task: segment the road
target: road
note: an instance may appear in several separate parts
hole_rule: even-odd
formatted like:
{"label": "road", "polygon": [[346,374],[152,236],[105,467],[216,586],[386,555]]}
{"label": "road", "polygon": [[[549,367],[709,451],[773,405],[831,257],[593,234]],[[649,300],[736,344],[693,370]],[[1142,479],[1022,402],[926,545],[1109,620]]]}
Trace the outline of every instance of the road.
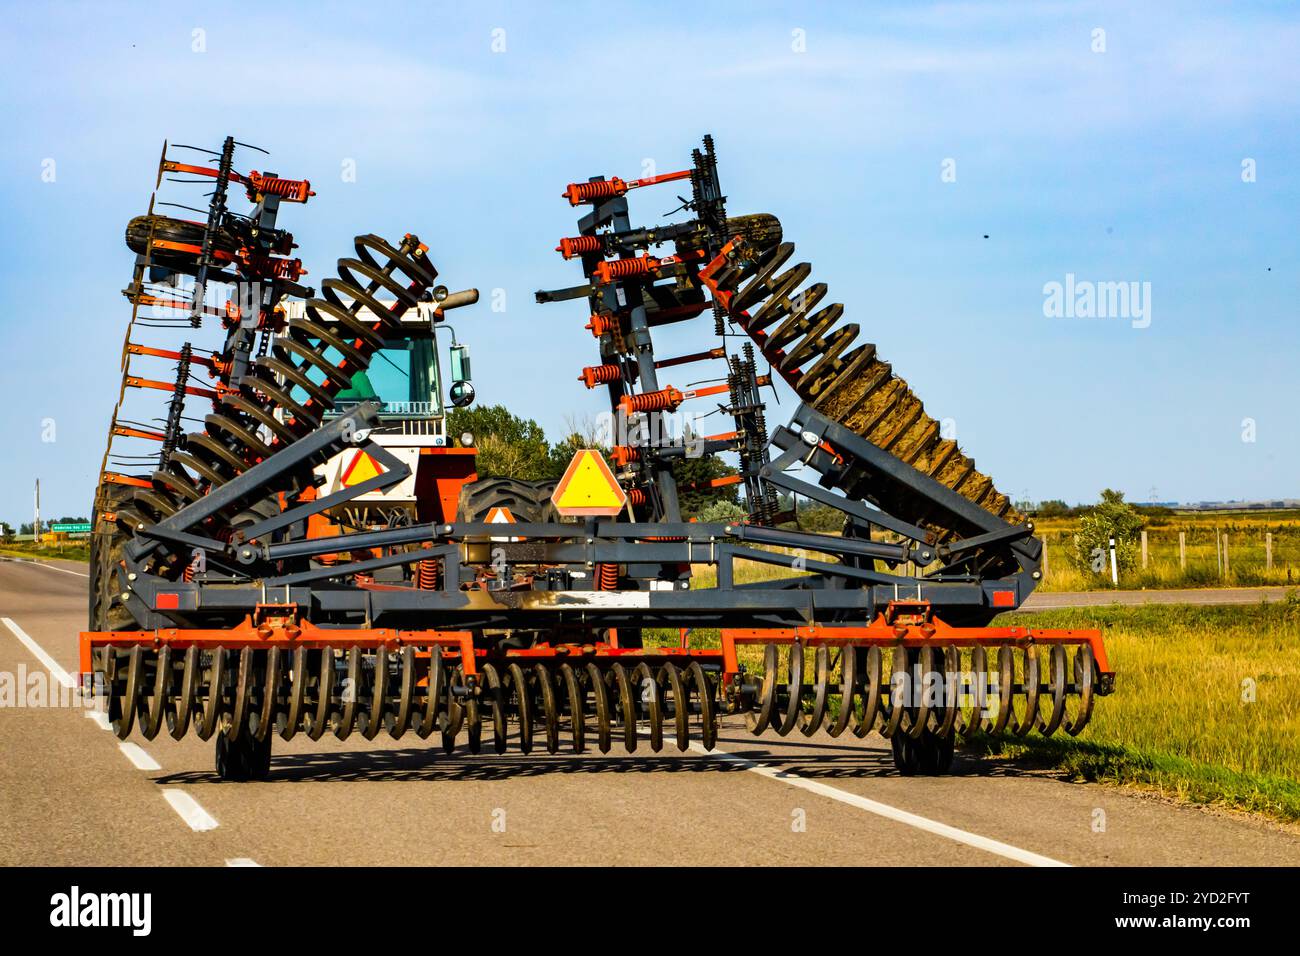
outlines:
{"label": "road", "polygon": [[[724,723],[719,754],[474,756],[410,746],[411,737],[364,746],[334,740],[278,742],[270,781],[247,784],[221,783],[212,772],[211,744],[195,739],[120,742],[83,711],[69,707],[0,708],[0,863],[8,865],[92,865],[578,864],[749,865],[768,864],[1051,865],[1300,865],[1300,837],[1264,822],[1181,807],[1113,788],[1073,784],[960,757],[950,777],[904,779],[894,774],[885,741],[755,738],[734,722]],[[76,670],[76,637],[85,620],[85,565],[57,562],[39,565],[0,561],[0,673],[42,672],[41,652],[68,675]]]}
{"label": "road", "polygon": [[1115,604],[1129,606],[1153,604],[1231,605],[1283,601],[1288,593],[1297,589],[1283,586],[1259,587],[1134,590],[1068,592],[1034,592],[1023,603],[1020,610],[1032,611],[1068,608],[1105,606]]}

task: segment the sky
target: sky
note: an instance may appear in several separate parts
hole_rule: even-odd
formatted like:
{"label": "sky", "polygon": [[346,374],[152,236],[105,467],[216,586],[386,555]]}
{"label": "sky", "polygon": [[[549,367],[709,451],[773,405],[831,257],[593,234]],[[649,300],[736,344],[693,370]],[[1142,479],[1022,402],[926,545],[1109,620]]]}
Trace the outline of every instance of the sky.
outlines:
{"label": "sky", "polygon": [[[311,180],[318,196],[281,214],[315,283],[329,275],[357,233],[420,234],[448,287],[482,289],[483,303],[455,314],[455,329],[471,349],[479,402],[504,404],[560,437],[569,421],[601,411],[602,391],[588,393],[576,376],[598,360],[582,302],[536,306],[533,290],[577,284],[581,273],[552,250],[577,218],[560,193],[571,180],[684,168],[704,132],[715,135],[729,213],[771,212],[845,312],[999,487],[1016,498],[1091,501],[1107,486],[1138,500],[1213,500],[1300,497],[1300,321],[1300,14],[1292,4],[966,3],[438,4],[434,3],[4,4],[0,204],[6,359],[0,367],[0,519],[30,521],[33,481],[41,479],[44,515],[88,514],[118,383],[132,255],[122,241],[126,221],[146,210],[163,140],[217,148],[227,133],[273,154],[242,153],[238,165]],[[1077,291],[1092,283],[1133,283],[1141,309],[1101,318],[1050,307],[1052,284]],[[667,331],[655,344],[665,356],[713,346],[708,317]],[[631,194],[633,218],[648,226],[678,204],[673,185]],[[203,205],[200,187],[171,186],[158,198]],[[787,389],[768,421],[786,421],[796,402]],[[192,333],[197,346],[216,345],[218,328]],[[141,361],[134,371],[168,377],[166,365]],[[141,332],[136,339],[163,345],[171,335]]]}

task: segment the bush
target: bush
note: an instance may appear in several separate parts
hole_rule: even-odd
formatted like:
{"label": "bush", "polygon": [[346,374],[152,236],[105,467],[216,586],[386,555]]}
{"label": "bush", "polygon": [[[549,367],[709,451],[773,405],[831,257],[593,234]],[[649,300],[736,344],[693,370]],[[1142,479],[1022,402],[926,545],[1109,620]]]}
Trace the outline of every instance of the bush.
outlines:
{"label": "bush", "polygon": [[1116,543],[1116,561],[1121,574],[1137,566],[1139,554],[1138,536],[1143,524],[1143,519],[1133,506],[1123,501],[1123,492],[1107,489],[1101,493],[1101,501],[1086,512],[1079,521],[1079,529],[1073,536],[1072,545],[1067,551],[1068,560],[1079,571],[1089,573],[1109,573],[1109,539],[1114,536]]}

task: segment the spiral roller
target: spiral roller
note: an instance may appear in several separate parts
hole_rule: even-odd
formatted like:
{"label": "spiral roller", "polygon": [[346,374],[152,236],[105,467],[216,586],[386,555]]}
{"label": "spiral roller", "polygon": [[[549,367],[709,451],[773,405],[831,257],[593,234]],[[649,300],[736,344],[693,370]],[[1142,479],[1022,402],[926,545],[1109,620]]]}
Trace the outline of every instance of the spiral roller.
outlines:
{"label": "spiral roller", "polygon": [[836,738],[849,728],[860,739],[875,730],[888,739],[900,734],[915,740],[927,735],[941,741],[983,733],[1025,735],[1034,730],[1047,737],[1062,729],[1072,737],[1082,731],[1091,717],[1098,670],[1090,644],[1079,644],[1071,656],[1064,644],[1015,646],[1001,644],[991,658],[984,646],[962,647],[952,644],[917,648],[844,645],[836,651],[824,643],[812,649],[794,642],[783,656],[777,644],[765,645],[760,684],[746,722],[756,736],[770,729],[782,737],[796,730],[809,737],[821,729]]}
{"label": "spiral roller", "polygon": [[481,751],[485,726],[495,753],[505,753],[511,735],[522,754],[542,746],[550,754],[560,750],[562,729],[574,754],[585,752],[589,744],[606,754],[616,742],[632,753],[644,737],[653,752],[662,750],[667,736],[680,752],[688,749],[693,731],[705,748],[716,744],[719,685],[717,674],[696,661],[682,667],[672,662],[567,661],[560,663],[504,659],[479,665],[475,681],[468,680],[461,666],[447,664],[440,649],[333,647],[201,649],[195,644],[182,651],[133,645],[126,654],[103,654],[110,723],[123,740],[137,727],[144,739],[153,739],[164,729],[177,740],[192,731],[204,741],[219,732],[234,740],[247,733],[260,742],[273,732],[288,741],[301,732],[314,741],[331,732],[340,741],[356,734],[370,741],[382,732],[399,739],[409,731],[426,740],[436,731],[447,753],[456,747],[462,732],[470,753]]}
{"label": "spiral roller", "polygon": [[[205,430],[187,434],[163,466],[152,474],[153,488],[137,491],[132,507],[119,509],[119,519],[130,524],[163,518],[237,476],[281,447],[311,432],[333,406],[334,396],[349,385],[353,375],[367,368],[372,354],[383,345],[385,328],[398,321],[434,283],[437,275],[417,237],[408,234],[397,249],[373,234],[355,238],[356,256],[338,260],[338,277],[322,281],[323,297],[307,300],[305,317],[291,320],[284,331],[276,337],[268,353],[257,356],[237,391],[228,386],[228,368],[219,387],[219,408],[204,418]],[[379,300],[382,293],[392,297],[392,303]],[[374,318],[359,316],[367,308]]]}
{"label": "spiral roller", "polygon": [[[879,358],[873,343],[855,343],[861,328],[856,324],[837,325],[845,310],[839,302],[819,307],[827,295],[826,283],[805,284],[813,269],[807,261],[784,268],[795,252],[794,244],[786,241],[762,253],[738,239],[737,259],[744,260],[743,267],[720,272],[714,292],[732,317],[754,340],[763,354],[799,396],[816,409],[992,513],[1009,521],[1020,520],[1006,495],[999,493],[989,478],[976,470],[974,462],[962,454],[953,440],[942,437],[939,423],[929,417],[904,380],[893,375],[890,366]],[[895,508],[907,509],[907,501],[890,502]]]}

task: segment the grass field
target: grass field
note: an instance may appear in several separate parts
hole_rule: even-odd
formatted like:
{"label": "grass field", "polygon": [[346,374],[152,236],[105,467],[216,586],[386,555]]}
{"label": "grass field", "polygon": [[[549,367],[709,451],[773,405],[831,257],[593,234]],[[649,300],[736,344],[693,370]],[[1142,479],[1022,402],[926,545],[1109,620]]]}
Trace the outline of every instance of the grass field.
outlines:
{"label": "grass field", "polygon": [[81,561],[89,562],[89,544],[83,540],[64,544],[38,547],[25,543],[0,544],[0,556],[20,558],[39,558]]}
{"label": "grass field", "polygon": [[1079,738],[986,739],[972,742],[970,749],[1027,765],[1053,767],[1076,779],[1106,781],[1150,789],[1175,799],[1261,813],[1290,822],[1300,821],[1300,593],[1292,592],[1284,602],[1238,607],[1147,606],[1014,614],[1015,622],[1054,627],[1102,627],[1108,651],[1118,676],[1115,694],[1098,700],[1092,722]]}

